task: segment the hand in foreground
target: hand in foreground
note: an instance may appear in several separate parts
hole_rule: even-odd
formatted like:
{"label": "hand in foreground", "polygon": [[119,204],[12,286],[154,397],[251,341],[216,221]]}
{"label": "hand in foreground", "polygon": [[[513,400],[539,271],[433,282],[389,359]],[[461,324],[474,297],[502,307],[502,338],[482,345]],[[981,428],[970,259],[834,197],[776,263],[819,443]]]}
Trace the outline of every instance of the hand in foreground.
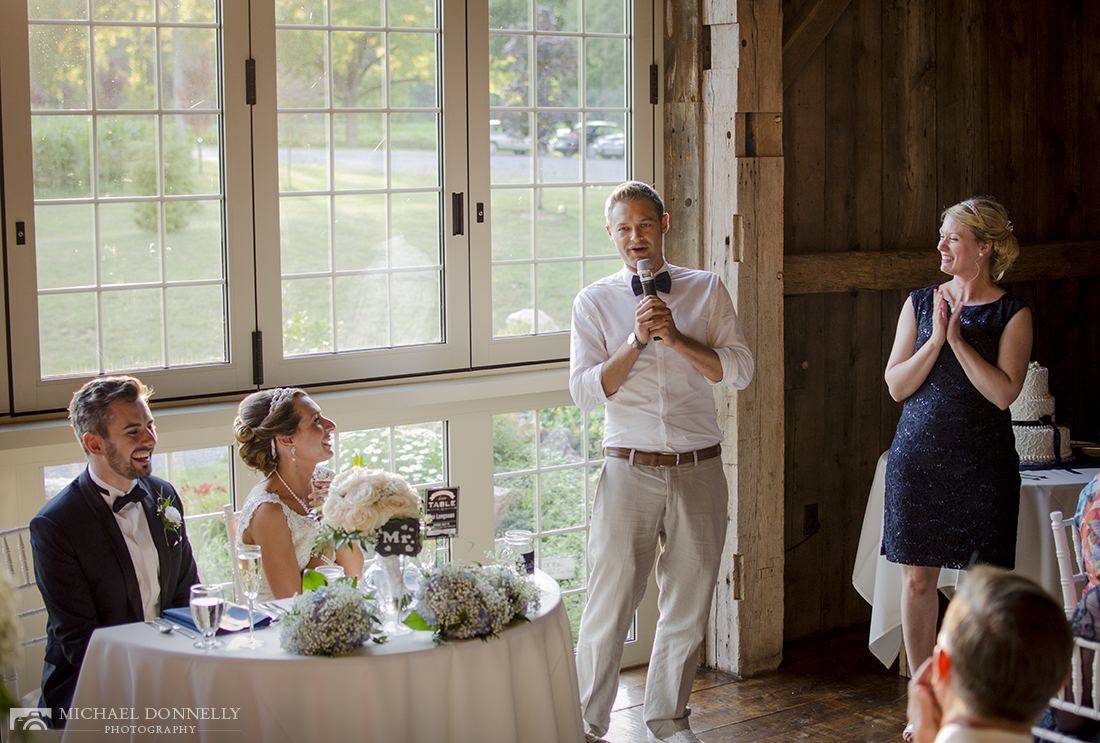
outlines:
{"label": "hand in foreground", "polygon": [[660,297],[644,296],[641,302],[637,305],[635,313],[635,334],[640,342],[647,343],[652,339],[659,338],[666,343],[675,343],[679,336],[670,309]]}
{"label": "hand in foreground", "polygon": [[329,488],[329,482],[323,482],[313,481],[311,490],[307,497],[307,503],[310,509],[320,508],[323,504]]}
{"label": "hand in foreground", "polygon": [[933,691],[931,678],[933,658],[929,658],[924,662],[908,684],[907,716],[914,729],[913,743],[933,743],[941,725],[942,711]]}

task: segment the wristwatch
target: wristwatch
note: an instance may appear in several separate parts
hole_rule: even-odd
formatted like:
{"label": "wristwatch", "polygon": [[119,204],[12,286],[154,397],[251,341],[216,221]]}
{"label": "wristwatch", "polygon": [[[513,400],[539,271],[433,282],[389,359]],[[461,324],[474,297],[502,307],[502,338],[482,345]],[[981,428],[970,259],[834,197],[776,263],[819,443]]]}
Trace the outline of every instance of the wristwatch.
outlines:
{"label": "wristwatch", "polygon": [[627,340],[628,344],[632,347],[640,351],[645,349],[648,344],[640,342],[634,332],[631,332]]}

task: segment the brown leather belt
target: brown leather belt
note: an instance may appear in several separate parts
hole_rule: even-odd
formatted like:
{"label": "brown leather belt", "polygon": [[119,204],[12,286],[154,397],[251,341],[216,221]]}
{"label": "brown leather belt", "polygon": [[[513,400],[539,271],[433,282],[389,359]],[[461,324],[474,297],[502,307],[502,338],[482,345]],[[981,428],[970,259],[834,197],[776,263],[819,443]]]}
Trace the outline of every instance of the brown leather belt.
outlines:
{"label": "brown leather belt", "polygon": [[604,447],[604,456],[628,460],[634,465],[658,467],[672,467],[711,459],[721,454],[721,445],[717,444],[713,446],[692,452],[678,453],[650,452],[617,447]]}

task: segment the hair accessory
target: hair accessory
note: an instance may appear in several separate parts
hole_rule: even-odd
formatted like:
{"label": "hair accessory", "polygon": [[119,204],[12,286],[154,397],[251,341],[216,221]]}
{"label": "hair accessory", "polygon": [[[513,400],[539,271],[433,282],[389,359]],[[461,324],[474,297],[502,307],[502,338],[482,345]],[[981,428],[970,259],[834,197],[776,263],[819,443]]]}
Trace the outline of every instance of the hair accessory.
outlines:
{"label": "hair accessory", "polygon": [[1006,220],[1006,228],[1008,232],[1012,233],[1013,231],[1013,226],[1010,220]]}
{"label": "hair accessory", "polygon": [[272,415],[283,401],[284,400],[292,396],[294,391],[292,388],[278,388],[273,391],[270,401],[268,411],[268,416]]}

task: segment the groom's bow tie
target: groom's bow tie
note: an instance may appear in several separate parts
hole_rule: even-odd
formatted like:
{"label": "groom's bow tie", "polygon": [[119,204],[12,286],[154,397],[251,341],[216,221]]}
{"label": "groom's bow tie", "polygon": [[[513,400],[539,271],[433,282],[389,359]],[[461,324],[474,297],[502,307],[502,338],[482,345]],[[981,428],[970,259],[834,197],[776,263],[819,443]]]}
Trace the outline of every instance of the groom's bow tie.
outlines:
{"label": "groom's bow tie", "polygon": [[[671,276],[668,270],[655,275],[655,286],[658,292],[670,294],[671,286]],[[631,279],[631,285],[634,295],[638,296],[642,294],[642,288],[639,276],[635,274]]]}
{"label": "groom's bow tie", "polygon": [[125,495],[120,496],[116,498],[112,506],[113,512],[117,514],[129,504],[139,502],[144,498],[145,493],[137,482],[135,482],[130,492]]}

